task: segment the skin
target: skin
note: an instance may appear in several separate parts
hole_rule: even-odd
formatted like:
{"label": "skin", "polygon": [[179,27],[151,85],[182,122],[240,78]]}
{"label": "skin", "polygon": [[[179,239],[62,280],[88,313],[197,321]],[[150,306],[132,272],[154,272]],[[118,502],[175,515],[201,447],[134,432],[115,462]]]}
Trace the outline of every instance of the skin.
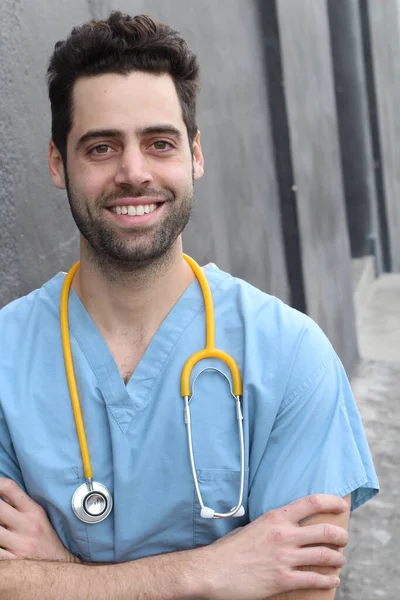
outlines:
{"label": "skin", "polygon": [[[105,599],[112,597],[123,599],[207,598],[213,600],[263,600],[268,597],[277,600],[297,600],[333,598],[339,579],[333,575],[346,562],[341,550],[347,543],[348,537],[346,528],[326,524],[326,519],[334,518],[339,524],[348,516],[349,505],[338,497],[326,495],[317,495],[303,498],[279,509],[267,513],[248,525],[203,548],[142,559],[119,565],[91,565],[73,564],[73,557],[62,547],[43,510],[34,502],[12,480],[0,478],[0,523],[0,597],[29,600],[45,597],[50,600],[62,597],[66,600],[78,597]],[[323,577],[318,571],[330,574]]]}
{"label": "skin", "polygon": [[[179,101],[171,77],[136,72],[125,76],[112,74],[77,80],[73,93],[73,124],[68,136],[66,166],[52,141],[49,148],[49,171],[56,187],[67,190],[72,212],[81,233],[80,268],[72,284],[111,350],[126,382],[163,319],[194,278],[182,255],[181,231],[189,217],[193,195],[193,183],[203,175],[204,165],[199,134],[189,143]],[[347,543],[349,504],[334,496],[322,495],[307,497],[265,515],[234,533],[204,548],[143,559],[120,565],[92,566],[72,563],[73,558],[61,545],[44,512],[13,482],[0,478],[0,554],[0,597],[27,600],[38,598],[110,598],[195,598],[255,600],[264,598],[326,600],[333,598],[338,581],[337,574],[345,561],[341,550]],[[107,209],[111,203],[126,201],[144,203],[163,201],[162,206],[146,224],[119,219]]]}

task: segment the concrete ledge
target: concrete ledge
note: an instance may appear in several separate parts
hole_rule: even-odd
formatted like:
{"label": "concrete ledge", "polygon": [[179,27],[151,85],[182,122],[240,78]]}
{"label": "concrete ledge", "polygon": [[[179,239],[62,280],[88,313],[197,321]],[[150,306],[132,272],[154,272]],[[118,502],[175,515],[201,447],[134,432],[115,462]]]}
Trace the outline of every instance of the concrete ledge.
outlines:
{"label": "concrete ledge", "polygon": [[376,279],[375,261],[373,256],[366,256],[364,257],[352,260],[353,295],[354,304],[356,315],[360,314],[365,303],[369,293],[372,289],[373,284]]}
{"label": "concrete ledge", "polygon": [[390,363],[400,363],[400,274],[384,274],[375,280],[367,294],[361,311],[357,313],[357,323],[359,347],[361,357],[366,360],[372,360]]}

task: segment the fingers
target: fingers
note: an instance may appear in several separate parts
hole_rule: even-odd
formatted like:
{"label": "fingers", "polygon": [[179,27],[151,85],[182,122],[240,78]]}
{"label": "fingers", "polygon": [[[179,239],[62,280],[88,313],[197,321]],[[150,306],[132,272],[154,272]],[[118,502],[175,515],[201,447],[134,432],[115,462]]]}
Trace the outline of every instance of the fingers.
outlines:
{"label": "fingers", "polygon": [[343,553],[338,550],[334,550],[323,546],[316,547],[302,548],[298,554],[298,557],[296,567],[308,566],[312,565],[313,567],[320,566],[339,568],[343,567],[346,563],[346,559]]}
{"label": "fingers", "polygon": [[328,544],[340,547],[344,547],[347,545],[349,537],[348,531],[342,527],[331,524],[317,524],[313,525],[310,525],[306,527],[298,527],[294,534],[298,544],[302,546],[321,544]]}
{"label": "fingers", "polygon": [[5,528],[0,526],[0,549],[1,549],[5,551],[9,551],[11,550],[13,545],[13,541],[15,542],[14,536],[12,532],[9,531]]}
{"label": "fingers", "polygon": [[13,530],[18,528],[19,514],[17,510],[9,504],[0,499],[0,525],[5,525],[9,529],[13,529]]}
{"label": "fingers", "polygon": [[338,587],[340,584],[340,578],[334,575],[326,575],[318,573],[314,571],[303,571],[293,570],[285,579],[285,588],[289,591],[307,589],[332,589]]}
{"label": "fingers", "polygon": [[28,511],[32,506],[32,501],[28,495],[21,489],[19,485],[12,480],[7,478],[0,478],[0,497],[4,498],[11,506],[18,510],[22,512]]}
{"label": "fingers", "polygon": [[295,501],[273,512],[280,514],[293,523],[298,523],[302,520],[317,514],[330,513],[340,514],[346,512],[349,508],[348,503],[338,496],[325,494],[315,494]]}
{"label": "fingers", "polygon": [[5,560],[13,560],[17,558],[17,556],[6,550],[2,548],[0,548],[0,561]]}

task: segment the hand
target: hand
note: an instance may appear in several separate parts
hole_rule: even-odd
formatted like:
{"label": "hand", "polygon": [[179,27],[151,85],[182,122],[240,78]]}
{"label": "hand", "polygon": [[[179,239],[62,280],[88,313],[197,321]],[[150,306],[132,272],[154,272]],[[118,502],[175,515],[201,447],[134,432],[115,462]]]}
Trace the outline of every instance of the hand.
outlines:
{"label": "hand", "polygon": [[[205,596],[214,600],[262,600],[288,591],[307,589],[332,589],[339,585],[339,577],[299,569],[308,565],[341,568],[345,563],[345,558],[341,550],[348,542],[348,534],[345,528],[330,524],[319,524],[300,527],[299,522],[316,514],[331,513],[341,514],[348,510],[348,503],[336,496],[322,494],[305,497],[279,509],[267,513],[244,527],[240,528],[209,546],[200,549],[201,556],[199,563],[204,572],[198,575],[207,581],[208,588],[205,592]],[[334,548],[326,547],[322,544],[333,544]]]}
{"label": "hand", "polygon": [[24,559],[72,562],[79,562],[78,558],[69,553],[61,543],[55,531],[51,525],[43,508],[29,497],[12,479],[0,478],[0,560]]}

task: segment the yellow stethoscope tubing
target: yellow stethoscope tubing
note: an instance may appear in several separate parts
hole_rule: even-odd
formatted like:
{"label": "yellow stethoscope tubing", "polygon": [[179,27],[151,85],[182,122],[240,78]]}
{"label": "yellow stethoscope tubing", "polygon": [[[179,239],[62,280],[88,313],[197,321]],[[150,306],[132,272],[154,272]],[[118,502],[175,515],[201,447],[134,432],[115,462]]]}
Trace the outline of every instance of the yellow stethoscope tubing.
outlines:
{"label": "yellow stethoscope tubing", "polygon": [[[199,265],[185,253],[183,257],[192,269],[200,285],[204,300],[206,320],[206,347],[193,355],[186,362],[182,372],[181,381],[181,394],[183,398],[191,396],[190,383],[190,378],[192,370],[199,361],[209,358],[216,358],[226,363],[231,370],[233,394],[242,397],[242,382],[240,372],[236,362],[229,354],[215,347],[215,324],[214,309],[211,291],[208,282]],[[81,452],[84,474],[85,479],[93,479],[93,474],[82,413],[74,370],[69,329],[68,310],[68,303],[71,284],[74,277],[80,266],[79,260],[67,274],[62,288],[60,304],[60,316],[62,343],[66,373],[78,438]]]}
{"label": "yellow stethoscope tubing", "polygon": [[74,370],[69,329],[68,312],[68,303],[70,288],[74,277],[80,265],[79,260],[70,270],[67,274],[62,288],[60,304],[60,316],[62,343],[66,373],[73,411],[82,459],[85,480],[91,480],[93,477],[92,469],[82,413],[76,381]]}
{"label": "yellow stethoscope tubing", "polygon": [[191,372],[194,367],[199,361],[210,358],[216,358],[226,363],[231,370],[233,394],[242,397],[242,382],[240,372],[238,366],[233,357],[221,350],[215,347],[215,324],[214,309],[211,291],[207,280],[200,266],[187,254],[182,255],[193,271],[198,281],[201,288],[204,300],[206,327],[206,347],[193,355],[186,362],[181,375],[181,394],[183,398],[191,396],[190,381]]}

